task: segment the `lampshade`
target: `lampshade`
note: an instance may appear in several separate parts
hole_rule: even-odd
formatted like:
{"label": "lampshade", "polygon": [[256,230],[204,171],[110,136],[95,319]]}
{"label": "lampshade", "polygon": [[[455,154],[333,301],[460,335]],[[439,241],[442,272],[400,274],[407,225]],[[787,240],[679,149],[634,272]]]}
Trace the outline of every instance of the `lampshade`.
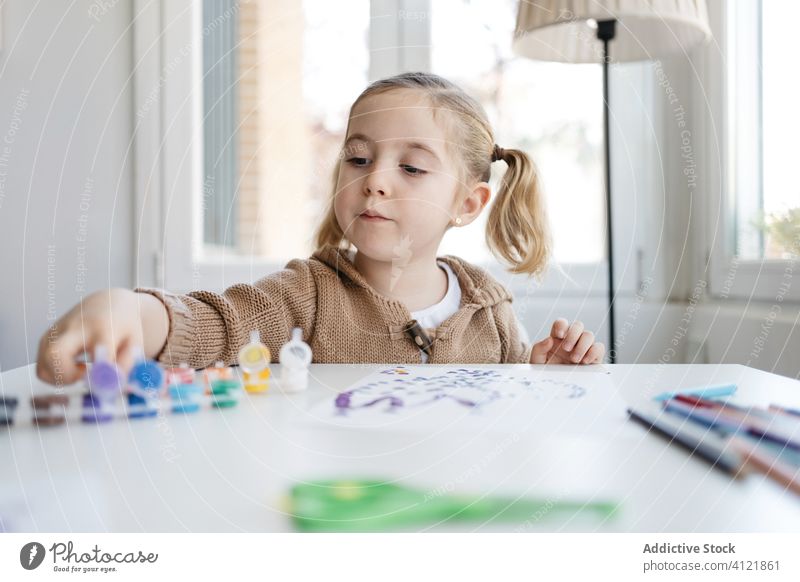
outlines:
{"label": "lampshade", "polygon": [[687,51],[694,45],[708,41],[711,37],[705,0],[520,0],[513,47],[515,53],[532,59],[574,63],[599,63],[602,58],[602,44],[596,37],[596,29],[593,25],[598,21],[615,19],[617,23],[610,56],[613,61],[628,61],[649,60],[654,58]]}

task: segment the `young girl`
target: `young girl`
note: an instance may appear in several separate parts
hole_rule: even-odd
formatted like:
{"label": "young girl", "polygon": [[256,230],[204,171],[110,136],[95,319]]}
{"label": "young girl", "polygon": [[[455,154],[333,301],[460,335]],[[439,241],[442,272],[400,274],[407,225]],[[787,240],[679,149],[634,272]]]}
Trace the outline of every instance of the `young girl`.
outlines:
{"label": "young girl", "polygon": [[57,384],[75,381],[82,375],[75,356],[104,344],[124,369],[131,365],[132,347],[143,346],[146,354],[172,366],[183,362],[199,369],[219,360],[234,365],[238,351],[256,328],[275,358],[294,327],[300,327],[318,363],[599,363],[606,349],[579,323],[559,319],[553,324],[550,336],[530,346],[523,343],[521,329],[513,313],[510,293],[483,270],[453,256],[436,258],[439,245],[448,228],[464,228],[478,217],[490,200],[490,166],[497,161],[508,165],[487,221],[486,238],[491,250],[517,273],[540,275],[550,256],[550,234],[534,165],[523,151],[497,147],[483,107],[453,84],[433,74],[407,73],[370,84],[353,104],[327,213],[316,235],[317,251],[307,260],[291,260],[283,271],[265,277],[254,284],[236,284],[220,294],[201,290],[180,296],[156,289],[104,290],[88,297],[50,328],[40,344],[37,371],[40,378]]}

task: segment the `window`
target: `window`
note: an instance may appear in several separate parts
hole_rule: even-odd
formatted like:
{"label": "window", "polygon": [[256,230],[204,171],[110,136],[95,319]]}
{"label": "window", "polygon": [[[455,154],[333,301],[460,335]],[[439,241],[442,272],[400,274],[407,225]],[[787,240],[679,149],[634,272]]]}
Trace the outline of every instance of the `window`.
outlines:
{"label": "window", "polygon": [[313,233],[330,194],[332,168],[343,139],[349,106],[367,83],[369,59],[368,34],[370,11],[369,0],[349,2],[345,11],[340,5],[322,0],[254,2],[235,0],[204,0],[203,5],[203,126],[204,130],[203,231],[203,257],[251,256],[278,263],[311,253]]}
{"label": "window", "polygon": [[693,100],[704,130],[705,188],[708,195],[707,246],[710,252],[710,294],[718,300],[755,300],[775,303],[800,301],[800,286],[792,285],[796,259],[800,251],[800,194],[794,174],[793,140],[800,130],[800,118],[794,97],[800,87],[793,71],[796,67],[790,51],[786,51],[786,39],[792,32],[790,25],[800,13],[800,5],[786,0],[724,2],[718,1],[708,3],[710,22],[716,42],[709,44],[701,53],[699,82]]}
{"label": "window", "polygon": [[[367,0],[351,3],[345,11],[334,3],[315,0],[270,3],[204,0],[203,6],[204,38],[204,123],[203,240],[205,256],[252,255],[278,262],[309,254],[312,234],[330,191],[330,177],[346,124],[348,107],[368,82],[370,6]],[[555,238],[556,259],[561,262],[600,262],[604,255],[601,159],[601,72],[599,66],[540,63],[512,56],[511,47],[517,0],[489,1],[440,0],[431,4],[429,13],[403,12],[403,18],[425,15],[431,26],[430,60],[432,70],[454,81],[479,98],[489,114],[499,143],[523,147],[548,171],[543,174]],[[449,232],[442,250],[480,263],[492,259],[478,226]],[[576,204],[587,210],[576,217],[573,211]]]}
{"label": "window", "polygon": [[742,260],[787,259],[800,253],[800,188],[796,175],[796,141],[800,131],[800,111],[797,106],[797,97],[800,86],[796,73],[796,54],[786,42],[795,33],[794,28],[800,17],[800,3],[790,0],[749,1],[728,3],[727,68],[728,122],[730,128],[727,141],[731,196],[733,202],[731,243],[734,256]]}
{"label": "window", "polygon": [[[525,150],[537,164],[541,174],[553,231],[555,260],[561,263],[598,263],[605,259],[602,131],[602,71],[600,66],[537,62],[512,54],[511,43],[516,22],[517,0],[439,0],[431,3],[431,35],[432,71],[457,83],[479,100],[487,111],[499,145],[503,147],[515,147]],[[489,260],[491,256],[476,228],[449,231],[442,250],[462,255],[474,261]]]}

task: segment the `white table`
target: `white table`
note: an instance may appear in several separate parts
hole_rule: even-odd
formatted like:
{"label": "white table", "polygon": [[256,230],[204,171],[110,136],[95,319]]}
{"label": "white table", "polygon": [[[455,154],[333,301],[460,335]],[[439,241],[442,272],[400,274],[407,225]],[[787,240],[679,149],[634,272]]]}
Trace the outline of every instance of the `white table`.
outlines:
{"label": "white table", "polygon": [[[29,395],[52,389],[37,380],[32,365],[0,374],[0,391],[21,396],[16,425],[0,432],[0,524],[8,531],[205,531],[291,531],[291,523],[285,512],[285,492],[293,480],[325,475],[378,476],[441,491],[463,491],[518,495],[523,493],[547,499],[577,492],[597,498],[617,494],[622,509],[614,520],[551,519],[540,522],[438,526],[436,530],[483,531],[586,531],[705,532],[800,531],[800,498],[757,474],[737,481],[630,421],[622,421],[618,435],[596,442],[566,435],[543,443],[525,439],[511,440],[489,435],[440,434],[430,438],[385,432],[316,430],[297,424],[297,418],[314,403],[331,396],[381,366],[313,365],[309,391],[291,396],[278,393],[246,397],[236,408],[223,411],[205,410],[193,415],[163,415],[156,419],[120,420],[103,426],[75,423],[40,429],[30,423]],[[630,404],[663,391],[709,383],[735,382],[740,386],[735,400],[755,404],[777,403],[800,407],[800,382],[738,365],[618,365],[602,367]],[[600,367],[552,366],[580,374]]]}

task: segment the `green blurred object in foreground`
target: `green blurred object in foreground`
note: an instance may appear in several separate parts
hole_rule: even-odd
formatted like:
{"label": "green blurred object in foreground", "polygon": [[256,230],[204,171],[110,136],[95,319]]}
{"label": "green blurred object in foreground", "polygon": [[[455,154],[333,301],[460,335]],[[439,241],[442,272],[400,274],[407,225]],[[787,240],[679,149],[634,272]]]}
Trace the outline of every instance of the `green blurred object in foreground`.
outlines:
{"label": "green blurred object in foreground", "polygon": [[567,518],[577,514],[594,516],[603,520],[612,518],[617,509],[617,503],[600,501],[577,502],[545,499],[488,497],[441,494],[436,491],[427,492],[401,485],[374,480],[322,480],[293,486],[290,493],[290,512],[297,528],[302,531],[346,532],[351,531],[391,531],[412,526],[425,526],[458,521],[490,522],[495,520],[534,524],[543,521],[548,521],[556,517]]}

